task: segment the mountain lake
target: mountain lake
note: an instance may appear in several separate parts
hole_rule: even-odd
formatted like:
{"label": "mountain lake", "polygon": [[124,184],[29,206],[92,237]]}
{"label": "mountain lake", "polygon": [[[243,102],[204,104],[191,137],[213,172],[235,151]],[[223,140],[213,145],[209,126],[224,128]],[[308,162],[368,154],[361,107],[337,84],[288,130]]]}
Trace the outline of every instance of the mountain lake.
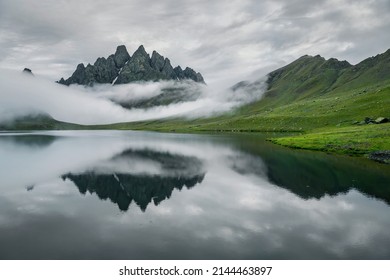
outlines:
{"label": "mountain lake", "polygon": [[359,158],[330,155],[324,153],[288,149],[264,141],[273,135],[249,134],[231,134],[201,135],[124,131],[35,131],[26,133],[0,133],[0,259],[314,259],[390,259],[390,166]]}

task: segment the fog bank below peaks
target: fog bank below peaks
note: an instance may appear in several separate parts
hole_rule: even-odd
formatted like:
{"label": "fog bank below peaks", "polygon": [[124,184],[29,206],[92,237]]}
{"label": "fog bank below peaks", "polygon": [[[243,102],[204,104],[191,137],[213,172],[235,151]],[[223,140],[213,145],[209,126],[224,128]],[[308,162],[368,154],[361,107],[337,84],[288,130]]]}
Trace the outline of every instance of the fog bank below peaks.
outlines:
{"label": "fog bank below peaks", "polygon": [[[189,81],[168,81],[136,83],[121,85],[97,85],[93,87],[73,86],[69,87],[21,73],[0,69],[0,122],[7,122],[19,117],[40,113],[48,114],[57,120],[72,123],[88,125],[140,121],[173,117],[194,118],[211,116],[225,112],[244,104],[260,99],[266,88],[265,78],[252,84],[244,83],[239,87],[229,88],[223,88],[210,85],[197,84]],[[125,109],[123,104],[133,104],[142,101],[150,105],[150,107]],[[172,96],[171,88],[180,93],[178,96]],[[159,100],[160,103],[147,102],[150,100]]]}

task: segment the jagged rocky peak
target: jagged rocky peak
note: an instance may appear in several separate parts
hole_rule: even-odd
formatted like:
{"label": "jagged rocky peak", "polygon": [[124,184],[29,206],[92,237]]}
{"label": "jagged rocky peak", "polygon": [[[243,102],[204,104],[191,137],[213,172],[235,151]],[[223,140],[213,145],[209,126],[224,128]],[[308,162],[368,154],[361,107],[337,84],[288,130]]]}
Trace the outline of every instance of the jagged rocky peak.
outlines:
{"label": "jagged rocky peak", "polygon": [[165,58],[164,63],[164,65],[162,69],[161,68],[161,72],[165,74],[166,76],[175,78],[174,75],[174,70],[171,64],[169,59],[167,58]]}
{"label": "jagged rocky peak", "polygon": [[187,77],[195,81],[196,82],[203,82],[203,78],[201,74],[200,73],[196,73],[192,68],[186,67],[184,71],[183,72],[185,77]]}
{"label": "jagged rocky peak", "polygon": [[83,63],[81,63],[77,65],[76,70],[76,71],[80,71],[84,69],[85,69],[85,67]]}
{"label": "jagged rocky peak", "polygon": [[179,66],[173,68],[169,59],[165,58],[156,51],[153,51],[151,58],[142,44],[130,57],[125,46],[122,45],[117,47],[115,54],[110,55],[107,59],[103,57],[97,59],[93,66],[89,64],[85,67],[83,63],[79,64],[72,76],[67,79],[62,78],[57,82],[64,85],[77,84],[89,86],[98,83],[109,83],[113,85],[119,84],[123,84],[140,81],[176,80],[181,80],[190,79],[196,82],[205,83],[201,74],[188,67],[184,70]]}
{"label": "jagged rocky peak", "polygon": [[114,55],[114,60],[117,68],[122,68],[125,64],[130,58],[130,56],[128,52],[127,51],[126,47],[123,45],[119,45],[121,46],[118,46]]}
{"label": "jagged rocky peak", "polygon": [[[163,56],[162,56],[154,50],[151,57],[151,64],[152,68],[158,71],[160,71],[162,70],[164,66],[166,61],[165,60]],[[168,62],[169,64],[169,59]]]}
{"label": "jagged rocky peak", "polygon": [[136,51],[134,52],[133,56],[138,56],[149,57],[149,55],[146,51],[143,45],[140,45]]}
{"label": "jagged rocky peak", "polygon": [[151,67],[150,62],[150,57],[149,55],[144,48],[142,44],[133,54],[128,63],[131,63],[135,61],[139,61],[146,64],[147,68]]}
{"label": "jagged rocky peak", "polygon": [[182,69],[180,65],[178,66],[173,69],[175,77],[180,80],[181,79],[185,78],[184,77],[184,74]]}

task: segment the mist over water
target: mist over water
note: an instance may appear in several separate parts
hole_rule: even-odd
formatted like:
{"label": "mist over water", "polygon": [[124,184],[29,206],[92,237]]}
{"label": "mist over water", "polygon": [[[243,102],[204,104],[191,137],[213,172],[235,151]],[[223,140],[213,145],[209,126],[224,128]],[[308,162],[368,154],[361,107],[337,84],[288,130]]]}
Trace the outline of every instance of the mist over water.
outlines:
{"label": "mist over water", "polygon": [[[113,86],[109,85],[97,85],[93,87],[73,86],[68,87],[35,77],[5,70],[0,70],[0,122],[7,122],[19,117],[34,114],[43,113],[48,114],[57,120],[80,124],[104,124],[147,120],[174,117],[183,117],[188,118],[205,117],[223,113],[241,105],[260,99],[265,89],[265,80],[260,82],[254,87],[243,87],[233,91],[228,85],[224,88],[208,85],[208,86],[191,82],[166,81],[137,83]],[[178,100],[166,105],[158,104],[149,108],[134,108],[126,109],[117,103],[140,101],[160,96],[168,88],[178,88],[181,95],[185,97],[182,101]]]}

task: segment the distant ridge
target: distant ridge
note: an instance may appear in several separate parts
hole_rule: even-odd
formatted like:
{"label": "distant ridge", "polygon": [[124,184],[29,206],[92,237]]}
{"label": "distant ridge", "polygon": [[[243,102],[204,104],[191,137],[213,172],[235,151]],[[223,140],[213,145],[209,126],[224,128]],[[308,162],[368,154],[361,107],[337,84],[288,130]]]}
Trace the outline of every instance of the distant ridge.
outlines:
{"label": "distant ridge", "polygon": [[298,98],[300,99],[305,97],[322,95],[335,89],[344,90],[361,87],[366,85],[384,82],[389,80],[390,76],[390,49],[383,53],[366,59],[355,65],[351,65],[348,61],[340,61],[334,58],[326,59],[318,55],[314,56],[305,55],[291,63],[268,74],[268,90],[266,95],[274,96],[274,97],[286,94],[290,94],[289,100]]}
{"label": "distant ridge", "polygon": [[[341,61],[335,58],[326,59],[319,55],[312,56],[305,55],[285,66],[268,73],[267,78],[267,89],[263,98],[272,103],[272,107],[283,105],[287,105],[295,101],[302,100],[306,98],[317,98],[335,90],[342,91],[347,91],[354,88],[358,88],[381,83],[387,83],[390,79],[390,49],[383,53],[366,59],[355,65],[353,65],[346,61]],[[255,86],[258,81],[254,82],[242,81],[232,86],[233,90],[241,89]]]}
{"label": "distant ridge", "polygon": [[89,64],[86,67],[82,62],[78,65],[72,76],[67,79],[61,78],[58,83],[66,85],[77,84],[91,86],[95,84],[113,84],[111,85],[124,84],[140,81],[175,80],[184,80],[188,79],[196,82],[205,83],[201,74],[188,67],[183,70],[180,66],[173,68],[169,59],[162,56],[157,52],[153,51],[151,58],[142,45],[130,56],[125,46],[122,45],[117,47],[116,52],[107,58],[99,57],[93,65]]}

